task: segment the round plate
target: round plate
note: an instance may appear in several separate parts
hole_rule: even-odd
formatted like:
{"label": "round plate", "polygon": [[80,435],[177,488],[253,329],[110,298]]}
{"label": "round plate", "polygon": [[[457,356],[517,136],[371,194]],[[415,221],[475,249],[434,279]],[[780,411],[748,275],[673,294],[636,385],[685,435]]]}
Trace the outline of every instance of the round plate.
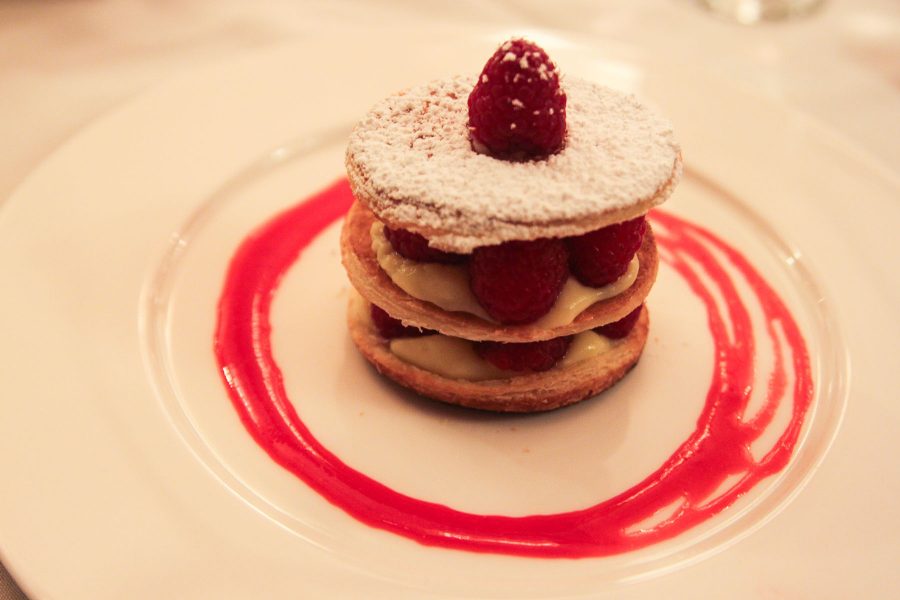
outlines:
{"label": "round plate", "polygon": [[[741,574],[752,575],[747,552],[759,538],[772,553],[766,582],[778,587],[804,571],[783,538],[806,522],[789,511],[783,519],[794,528],[770,528],[693,569],[658,578],[732,545],[770,520],[813,474],[835,434],[847,395],[847,338],[856,318],[877,319],[898,295],[875,261],[885,238],[854,228],[855,220],[839,218],[849,190],[891,215],[895,183],[804,119],[687,69],[549,36],[536,36],[565,71],[638,92],[674,119],[689,169],[666,209],[711,229],[745,254],[788,304],[807,341],[816,393],[800,444],[790,464],[710,522],[663,544],[612,557],[575,560],[537,560],[426,547],[355,521],[269,459],[242,427],[222,385],[212,348],[216,306],[228,262],[243,238],[267,219],[342,176],[343,138],[369,104],[395,89],[445,74],[477,70],[503,34],[439,41],[407,34],[376,45],[362,36],[339,43],[320,39],[281,49],[165,86],[91,127],[56,153],[31,176],[0,213],[0,270],[8,283],[2,364],[7,367],[0,461],[9,491],[0,501],[0,539],[4,559],[34,597],[98,598],[179,596],[249,597],[302,590],[319,595],[517,597],[587,596],[615,589],[637,597],[677,596],[713,583],[743,594]],[[349,465],[407,494],[472,512],[515,515],[573,510],[599,502],[633,485],[664,461],[695,426],[712,366],[704,313],[682,280],[664,265],[651,297],[652,337],[639,368],[600,400],[538,417],[497,417],[427,403],[381,381],[356,354],[342,324],[348,286],[340,268],[335,224],[318,237],[286,275],[275,300],[273,346],[289,395],[316,438]],[[812,503],[836,507],[851,490],[811,486]],[[411,69],[381,72],[370,64],[398,64],[413,48],[421,58]],[[851,307],[860,296],[868,310],[862,315]],[[867,513],[852,518],[865,531]]]}

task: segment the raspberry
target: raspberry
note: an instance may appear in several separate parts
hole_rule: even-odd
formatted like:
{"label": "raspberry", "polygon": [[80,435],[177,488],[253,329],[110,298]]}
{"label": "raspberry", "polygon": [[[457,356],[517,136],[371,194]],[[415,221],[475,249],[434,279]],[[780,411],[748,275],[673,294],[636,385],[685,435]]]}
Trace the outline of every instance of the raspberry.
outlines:
{"label": "raspberry", "polygon": [[571,259],[570,266],[573,274],[586,286],[600,287],[613,282],[625,273],[631,260],[640,247],[646,226],[645,218],[642,216],[631,220],[611,225],[567,240]]}
{"label": "raspberry", "polygon": [[500,369],[515,371],[544,371],[553,367],[566,353],[572,341],[572,336],[565,336],[544,341],[524,343],[481,342],[476,344],[476,350],[481,357]]}
{"label": "raspberry", "polygon": [[397,253],[409,259],[422,262],[457,263],[461,262],[465,259],[465,255],[446,252],[430,247],[426,238],[413,232],[402,229],[394,229],[384,226],[384,234]]}
{"label": "raspberry", "polygon": [[595,332],[608,338],[615,339],[620,339],[626,337],[633,328],[637,321],[643,305],[640,305],[626,316],[617,321],[595,328]]}
{"label": "raspberry", "polygon": [[492,318],[504,324],[519,324],[533,322],[547,313],[555,302],[568,276],[568,256],[564,242],[558,239],[541,239],[533,241],[512,241],[498,245],[479,248],[473,252],[470,264],[470,287],[481,305]]}
{"label": "raspberry", "polygon": [[385,311],[379,307],[373,304],[370,311],[372,320],[380,334],[387,339],[391,339],[401,337],[417,337],[436,333],[433,331],[416,327],[404,326],[401,321],[392,317]]}
{"label": "raspberry", "polygon": [[503,44],[487,62],[468,99],[469,123],[473,147],[476,151],[488,153],[497,158],[520,160],[543,158],[561,150],[566,132],[566,95],[560,87],[558,71],[543,49],[531,42],[521,39],[513,39]]}

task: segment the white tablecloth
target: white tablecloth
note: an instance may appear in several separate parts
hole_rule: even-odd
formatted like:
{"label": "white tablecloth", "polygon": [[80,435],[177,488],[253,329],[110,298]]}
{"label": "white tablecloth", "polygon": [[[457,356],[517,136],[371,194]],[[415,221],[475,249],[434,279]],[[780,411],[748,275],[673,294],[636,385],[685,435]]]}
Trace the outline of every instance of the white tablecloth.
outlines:
{"label": "white tablecloth", "polygon": [[[550,3],[539,0],[459,0],[344,2],[317,0],[188,0],[160,2],[132,0],[64,1],[51,2],[15,0],[0,4],[0,203],[53,149],[93,119],[172,76],[317,32],[389,25],[415,27],[485,25],[526,33],[533,28],[551,28],[641,47],[674,60],[700,65],[812,116],[900,176],[900,4],[894,0],[830,0],[822,11],[802,20],[748,27],[717,19],[688,0],[570,0]],[[25,598],[0,564],[0,600]]]}

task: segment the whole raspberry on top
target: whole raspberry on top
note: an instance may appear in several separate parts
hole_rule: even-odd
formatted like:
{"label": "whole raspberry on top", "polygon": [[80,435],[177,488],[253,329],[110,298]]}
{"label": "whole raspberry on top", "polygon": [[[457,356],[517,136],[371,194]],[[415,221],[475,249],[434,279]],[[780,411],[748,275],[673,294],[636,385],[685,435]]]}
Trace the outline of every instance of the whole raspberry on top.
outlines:
{"label": "whole raspberry on top", "polygon": [[384,226],[384,232],[385,236],[391,244],[394,250],[403,257],[420,262],[434,262],[451,264],[465,261],[465,255],[446,252],[430,247],[426,238],[413,232],[402,229],[394,229]]}
{"label": "whole raspberry on top", "polygon": [[515,371],[544,371],[553,367],[567,352],[572,340],[572,336],[566,336],[544,341],[521,343],[507,343],[487,341],[476,343],[476,351],[481,357],[500,369]]}
{"label": "whole raspberry on top", "polygon": [[514,39],[504,43],[487,62],[468,100],[470,134],[474,150],[502,159],[525,160],[543,158],[562,150],[566,132],[566,95],[560,87],[558,71],[543,49],[532,42],[521,39]]}
{"label": "whole raspberry on top", "polygon": [[646,219],[642,216],[631,220],[611,225],[567,240],[569,249],[572,273],[585,285],[599,287],[612,283],[626,272],[629,264],[641,245],[646,226]]}
{"label": "whole raspberry on top", "polygon": [[503,324],[522,324],[532,322],[549,312],[559,295],[568,277],[568,256],[564,242],[558,239],[541,239],[532,241],[515,241],[475,249],[470,260],[470,286],[477,300],[492,318]]}

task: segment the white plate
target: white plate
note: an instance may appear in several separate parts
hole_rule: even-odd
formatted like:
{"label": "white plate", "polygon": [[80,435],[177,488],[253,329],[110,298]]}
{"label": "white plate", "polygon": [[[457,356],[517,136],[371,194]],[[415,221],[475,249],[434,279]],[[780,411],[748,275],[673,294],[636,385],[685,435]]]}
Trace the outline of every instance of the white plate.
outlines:
{"label": "white plate", "polygon": [[[372,102],[396,88],[454,72],[477,70],[503,34],[450,40],[400,33],[373,39],[312,40],[164,86],[89,128],[44,162],[0,211],[0,272],[4,276],[3,418],[0,422],[0,462],[7,489],[0,498],[0,543],[5,561],[34,598],[265,597],[288,593],[317,596],[569,597],[615,593],[622,597],[695,597],[710,586],[732,597],[841,596],[892,577],[897,535],[878,535],[895,522],[897,440],[888,430],[899,414],[891,399],[889,352],[898,333],[891,309],[899,299],[896,277],[888,275],[892,228],[898,223],[897,182],[810,121],[689,69],[657,63],[630,52],[536,33],[564,70],[641,93],[674,119],[689,171],[668,208],[716,231],[751,259],[792,309],[810,349],[817,396],[792,463],[711,521],[669,542],[603,559],[539,560],[428,548],[355,521],[270,460],[243,429],[219,379],[212,346],[216,304],[228,260],[244,236],[277,212],[342,175],[342,136]],[[316,437],[350,466],[413,496],[474,512],[516,515],[570,510],[597,503],[633,485],[663,461],[694,428],[711,366],[703,312],[675,272],[664,267],[650,300],[654,330],[640,368],[602,400],[537,418],[497,418],[420,402],[379,381],[349,346],[341,321],[347,285],[339,268],[335,225],[318,238],[288,273],[275,299],[273,344],[290,395]],[[832,455],[816,473],[846,404],[849,347],[856,375],[846,420]],[[765,526],[796,495],[798,499],[772,524]]]}

